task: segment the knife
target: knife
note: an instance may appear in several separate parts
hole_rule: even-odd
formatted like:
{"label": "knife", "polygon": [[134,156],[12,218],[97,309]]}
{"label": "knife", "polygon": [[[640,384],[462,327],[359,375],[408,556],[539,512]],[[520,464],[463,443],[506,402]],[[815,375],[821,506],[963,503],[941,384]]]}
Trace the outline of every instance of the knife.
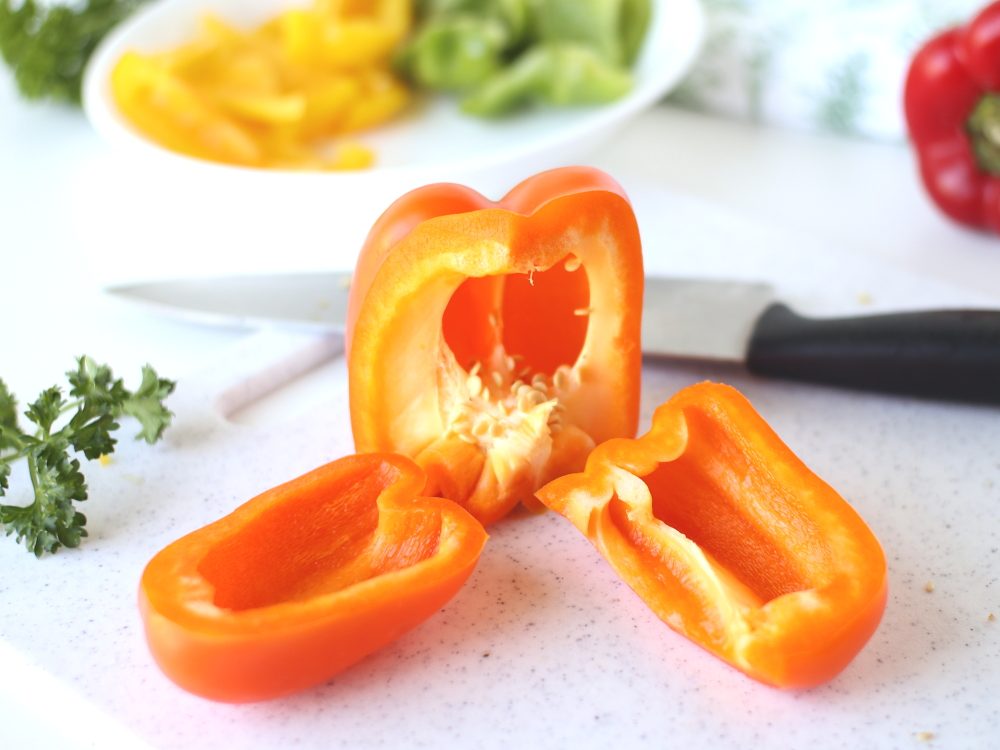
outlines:
{"label": "knife", "polygon": [[[941,310],[833,318],[804,317],[776,299],[774,290],[769,284],[675,278],[647,278],[643,309],[642,348],[648,357],[740,362],[753,374],[874,391],[966,402],[1000,404],[1000,310]],[[242,327],[278,326],[321,332],[343,332],[350,281],[349,274],[315,273],[238,276],[148,282],[109,287],[110,294],[192,321]]]}

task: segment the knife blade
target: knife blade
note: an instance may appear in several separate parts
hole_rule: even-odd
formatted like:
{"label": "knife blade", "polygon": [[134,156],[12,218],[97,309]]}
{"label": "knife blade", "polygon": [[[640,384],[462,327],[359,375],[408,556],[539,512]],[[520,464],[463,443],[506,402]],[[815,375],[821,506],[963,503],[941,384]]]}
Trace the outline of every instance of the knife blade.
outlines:
{"label": "knife blade", "polygon": [[[647,277],[643,308],[642,341],[644,355],[657,358],[741,362],[754,374],[874,391],[980,403],[1000,404],[1000,310],[940,310],[834,318],[813,318],[801,315],[776,299],[774,288],[766,283]],[[255,327],[270,325],[317,332],[343,332],[351,277],[346,273],[312,272],[296,274],[254,275],[170,280],[118,285],[107,289],[113,295],[186,320],[216,325]]]}

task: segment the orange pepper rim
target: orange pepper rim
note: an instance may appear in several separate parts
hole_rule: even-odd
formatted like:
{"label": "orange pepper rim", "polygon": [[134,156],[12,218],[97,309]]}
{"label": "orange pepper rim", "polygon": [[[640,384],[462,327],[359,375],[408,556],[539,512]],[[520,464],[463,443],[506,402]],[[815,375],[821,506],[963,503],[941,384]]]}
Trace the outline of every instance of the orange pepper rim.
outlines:
{"label": "orange pepper rim", "polygon": [[[404,456],[371,454],[353,457],[349,468],[337,461],[270,490],[236,509],[233,513],[174,542],[155,556],[144,571],[141,594],[145,606],[189,631],[230,640],[241,633],[252,639],[264,630],[273,634],[292,632],[326,622],[351,619],[354,612],[390,603],[396,592],[411,585],[427,586],[452,576],[452,571],[473,566],[487,537],[455,504],[441,498],[419,497],[425,482],[424,473]],[[354,483],[346,500],[336,490],[346,482]],[[370,507],[371,492],[379,492],[375,508]]]}
{"label": "orange pepper rim", "polygon": [[398,451],[415,458],[430,476],[434,490],[465,506],[483,523],[495,522],[520,501],[531,503],[534,490],[553,476],[580,468],[593,445],[608,438],[634,434],[637,421],[640,364],[639,332],[642,290],[641,250],[634,215],[620,188],[600,171],[569,167],[532,177],[496,204],[469,190],[452,185],[430,186],[403,197],[376,223],[360,259],[352,288],[348,330],[352,425],[358,450]]}

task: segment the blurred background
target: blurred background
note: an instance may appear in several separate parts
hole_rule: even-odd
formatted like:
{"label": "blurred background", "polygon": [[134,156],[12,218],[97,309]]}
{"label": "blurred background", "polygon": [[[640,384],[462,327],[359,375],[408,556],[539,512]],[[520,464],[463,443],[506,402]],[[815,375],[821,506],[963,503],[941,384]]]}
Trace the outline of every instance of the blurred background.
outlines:
{"label": "blurred background", "polygon": [[707,20],[705,43],[691,71],[666,100],[669,104],[756,123],[897,142],[907,138],[901,105],[904,79],[911,57],[923,42],[941,30],[959,25],[984,5],[976,0],[819,0],[805,4],[787,0],[701,0]]}
{"label": "blurred background", "polygon": [[[1000,266],[993,238],[953,225],[924,197],[902,114],[902,85],[913,53],[934,32],[969,18],[979,5],[971,0],[796,3],[782,0],[689,0],[556,2],[549,21],[530,21],[531,2],[454,0],[367,3],[195,0],[88,0],[58,16],[59,4],[2,0],[0,38],[7,66],[0,74],[0,184],[8,227],[5,255],[72,244],[79,277],[99,285],[128,278],[349,267],[369,225],[387,204],[407,189],[432,181],[463,181],[496,198],[527,174],[558,164],[588,162],[607,167],[637,196],[646,186],[804,232],[818,243],[887,257],[909,268],[992,293]],[[361,37],[309,36],[310,11],[314,30],[351,13]],[[232,133],[264,152],[254,168],[223,149]],[[183,140],[207,110],[219,115],[201,144]],[[83,87],[83,62],[101,41],[89,81]],[[367,73],[342,60],[359,52],[372,64]],[[354,91],[354,110],[337,97],[337,85]],[[176,125],[153,133],[141,124],[144,111],[149,121]],[[306,76],[311,60],[333,77]],[[263,64],[278,44],[286,58]]]}

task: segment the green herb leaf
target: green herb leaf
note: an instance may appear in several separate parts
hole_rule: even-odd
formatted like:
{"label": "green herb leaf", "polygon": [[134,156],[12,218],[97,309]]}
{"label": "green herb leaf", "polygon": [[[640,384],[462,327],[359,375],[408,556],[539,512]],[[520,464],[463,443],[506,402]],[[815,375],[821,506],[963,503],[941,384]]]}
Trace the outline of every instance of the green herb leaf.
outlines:
{"label": "green herb leaf", "polygon": [[172,415],[161,402],[175,389],[172,381],[160,378],[150,366],[143,367],[143,380],[137,391],[131,393],[106,365],[100,365],[88,357],[79,357],[76,369],[67,373],[72,401],[67,402],[58,386],[43,391],[24,413],[37,427],[34,434],[23,433],[17,425],[16,402],[0,380],[0,448],[14,451],[0,457],[0,497],[7,492],[12,460],[26,459],[33,489],[33,501],[28,505],[0,505],[0,523],[8,536],[12,535],[37,556],[54,552],[61,547],[76,547],[86,535],[86,518],[73,504],[87,500],[88,491],[79,460],[71,456],[71,451],[79,452],[89,459],[112,453],[116,443],[111,434],[119,427],[118,418],[124,415],[136,416],[141,427],[138,437],[151,443],[160,438]]}
{"label": "green herb leaf", "polygon": [[37,556],[53,552],[61,546],[72,547],[78,546],[82,537],[86,535],[84,515],[76,510],[72,503],[87,500],[87,489],[78,459],[69,459],[66,442],[60,438],[42,444],[28,455],[28,460],[34,486],[34,502],[26,507],[0,505],[0,523],[4,524],[7,535],[15,534],[17,542],[22,543]]}
{"label": "green herb leaf", "polygon": [[123,401],[122,412],[137,419],[142,428],[136,439],[142,439],[151,444],[158,440],[171,421],[173,415],[162,403],[175,389],[175,383],[167,379],[159,378],[154,369],[147,364],[142,370],[142,381],[138,390]]}
{"label": "green herb leaf", "polygon": [[85,0],[81,2],[57,4],[36,2],[32,0],[0,0],[0,54],[13,71],[20,91],[28,99],[48,99],[79,104],[83,70],[98,43],[117,24],[133,11],[144,0]]}
{"label": "green herb leaf", "polygon": [[11,449],[17,449],[19,444],[15,436],[19,433],[17,414],[17,402],[9,391],[4,381],[0,379],[0,452]]}
{"label": "green herb leaf", "polygon": [[36,401],[30,404],[24,415],[38,426],[43,435],[47,435],[51,430],[53,424],[60,415],[65,402],[61,390],[58,386],[54,386],[42,392]]}
{"label": "green herb leaf", "polygon": [[100,365],[88,356],[82,356],[77,359],[78,364],[77,369],[69,371],[66,374],[71,386],[70,395],[84,399],[95,404],[112,404],[119,403],[126,397],[127,393],[121,380],[115,380],[111,369],[105,365]]}
{"label": "green herb leaf", "polygon": [[116,441],[110,434],[120,426],[115,420],[129,394],[121,380],[116,380],[108,366],[98,364],[89,357],[80,356],[77,369],[66,373],[71,386],[70,395],[80,399],[78,410],[69,423],[67,432],[74,450],[82,451],[88,460],[113,452]]}
{"label": "green herb leaf", "polygon": [[71,444],[74,450],[84,453],[85,457],[90,460],[112,453],[117,442],[110,434],[120,426],[110,414],[102,414],[96,418],[74,427],[73,421],[77,421],[76,415],[71,422]]}

